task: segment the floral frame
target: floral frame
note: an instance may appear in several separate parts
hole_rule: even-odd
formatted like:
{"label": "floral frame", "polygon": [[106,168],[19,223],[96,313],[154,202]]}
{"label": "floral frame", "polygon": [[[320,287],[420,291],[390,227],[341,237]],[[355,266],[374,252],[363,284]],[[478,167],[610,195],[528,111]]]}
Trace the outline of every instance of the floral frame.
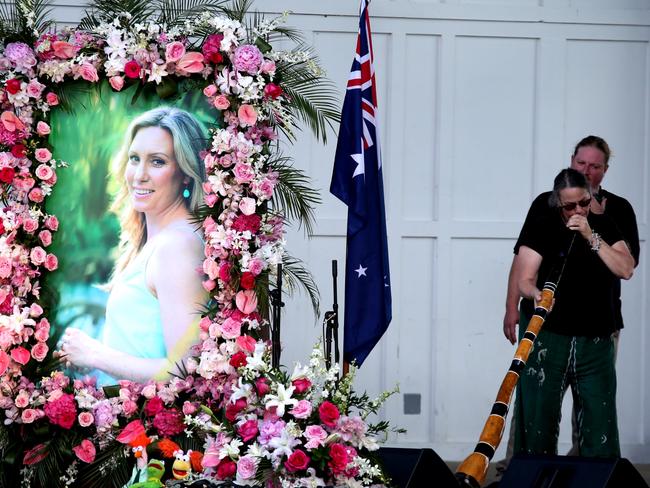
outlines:
{"label": "floral frame", "polygon": [[[0,470],[0,485],[47,486],[55,478],[63,486],[124,486],[137,466],[144,470],[149,457],[168,459],[167,472],[182,465],[187,479],[207,479],[256,486],[264,482],[279,486],[365,486],[386,480],[374,458],[378,435],[387,429],[388,424],[369,425],[365,418],[378,409],[387,394],[375,401],[351,392],[353,374],[340,379],[336,365],[328,370],[317,346],[307,367],[297,365],[291,374],[270,366],[271,348],[261,335],[268,286],[277,264],[284,263],[290,282],[303,281],[314,296],[316,290],[307,273],[285,254],[283,235],[284,218],[298,218],[309,228],[317,193],[308,186],[308,178],[279,153],[278,136],[282,132],[291,142],[300,121],[307,123],[321,140],[338,115],[327,85],[310,51],[300,41],[295,51],[273,51],[272,42],[282,36],[298,41],[298,33],[283,26],[286,15],[269,20],[247,14],[250,1],[185,2],[192,6],[184,10],[169,2],[131,2],[129,11],[104,0],[95,2],[78,28],[49,32],[45,6],[37,1],[18,1],[14,11],[3,19],[0,53],[0,197],[3,201],[0,217],[0,403],[4,424],[0,436],[3,464]],[[58,267],[57,256],[47,251],[58,230],[58,216],[46,214],[44,203],[56,186],[57,174],[66,167],[48,141],[50,110],[70,103],[61,87],[74,80],[92,85],[106,78],[116,92],[134,84],[156,92],[161,100],[183,90],[202,90],[207,102],[222,110],[223,117],[211,131],[211,145],[205,152],[205,203],[199,213],[206,241],[203,286],[212,296],[199,324],[201,340],[184,366],[186,374],[166,382],[136,383],[122,379],[114,389],[98,389],[91,380],[69,378],[56,368],[48,314],[51,307],[41,280]]]}

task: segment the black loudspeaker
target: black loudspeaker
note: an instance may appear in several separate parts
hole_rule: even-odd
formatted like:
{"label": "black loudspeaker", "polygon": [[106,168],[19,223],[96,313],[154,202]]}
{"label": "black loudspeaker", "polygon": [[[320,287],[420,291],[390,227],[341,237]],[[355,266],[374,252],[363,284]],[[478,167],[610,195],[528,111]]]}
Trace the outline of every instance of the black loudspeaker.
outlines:
{"label": "black loudspeaker", "polygon": [[563,456],[518,455],[513,457],[500,483],[498,488],[649,488],[648,485],[630,462],[623,458],[591,458]]}
{"label": "black loudspeaker", "polygon": [[393,486],[397,488],[426,488],[430,487],[443,488],[458,488],[458,484],[453,473],[441,458],[430,448],[419,449],[411,448],[399,448],[381,447],[379,453],[383,466],[393,482]]}

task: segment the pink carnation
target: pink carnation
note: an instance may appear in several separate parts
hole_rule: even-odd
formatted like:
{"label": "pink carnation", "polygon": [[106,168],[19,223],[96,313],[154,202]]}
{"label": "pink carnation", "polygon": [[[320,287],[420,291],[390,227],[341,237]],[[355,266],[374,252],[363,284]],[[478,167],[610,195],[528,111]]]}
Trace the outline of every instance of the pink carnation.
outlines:
{"label": "pink carnation", "polygon": [[240,45],[235,51],[233,58],[233,64],[238,71],[247,72],[251,74],[257,74],[259,70],[260,66],[263,61],[263,56],[260,50],[255,45]]}
{"label": "pink carnation", "polygon": [[66,429],[70,429],[74,424],[76,417],[76,406],[73,395],[71,394],[64,393],[56,399],[45,404],[44,411],[51,423],[58,425]]}

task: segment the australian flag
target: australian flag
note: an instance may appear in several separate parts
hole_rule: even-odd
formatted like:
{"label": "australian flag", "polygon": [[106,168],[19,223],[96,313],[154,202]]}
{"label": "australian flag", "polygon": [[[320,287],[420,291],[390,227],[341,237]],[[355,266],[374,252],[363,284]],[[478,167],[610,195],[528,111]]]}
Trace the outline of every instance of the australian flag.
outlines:
{"label": "australian flag", "polygon": [[370,25],[368,10],[369,0],[361,0],[359,28],[355,57],[352,65],[343,106],[330,191],[348,206],[346,271],[345,276],[344,347],[344,360],[361,365],[386,330],[391,320],[392,312],[389,265],[383,187],[382,166],[376,113],[377,103]]}

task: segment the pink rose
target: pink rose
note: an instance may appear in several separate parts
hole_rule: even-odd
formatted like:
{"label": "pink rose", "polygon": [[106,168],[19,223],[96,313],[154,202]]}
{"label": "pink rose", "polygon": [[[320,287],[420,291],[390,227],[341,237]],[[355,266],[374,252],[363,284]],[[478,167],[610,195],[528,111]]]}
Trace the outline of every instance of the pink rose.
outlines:
{"label": "pink rose", "polygon": [[85,412],[81,412],[78,416],[78,421],[79,425],[83,427],[87,427],[93,424],[94,422],[94,418],[93,414],[87,411],[83,411]]}
{"label": "pink rose", "polygon": [[37,124],[36,128],[37,132],[38,135],[42,136],[50,134],[51,130],[50,126],[45,122],[40,120]]}
{"label": "pink rose", "polygon": [[79,66],[79,72],[81,76],[84,80],[92,82],[96,82],[99,80],[96,68],[92,64],[88,63],[84,63]]}
{"label": "pink rose", "polygon": [[57,269],[58,267],[58,259],[55,255],[50,253],[51,254],[47,254],[44,265],[45,265],[45,268],[49,271],[53,271]]}
{"label": "pink rose", "polygon": [[22,390],[16,397],[14,401],[14,405],[19,408],[25,408],[29,403],[29,395],[26,391]]}
{"label": "pink rose", "polygon": [[268,379],[264,377],[259,377],[255,382],[255,386],[257,393],[260,398],[264,396],[270,391],[270,387],[268,383]]}
{"label": "pink rose", "polygon": [[235,166],[233,170],[237,183],[247,183],[251,181],[255,176],[254,171],[251,165],[247,163],[242,162],[238,162]]}
{"label": "pink rose", "polygon": [[247,455],[239,458],[237,465],[237,478],[245,480],[252,479],[255,475],[257,471],[258,461],[254,456]]}
{"label": "pink rose", "polygon": [[181,59],[186,52],[185,46],[179,41],[175,41],[167,44],[165,54],[166,59],[167,63],[176,62]]}
{"label": "pink rose", "polygon": [[47,254],[45,250],[39,246],[36,246],[38,247],[33,248],[30,253],[30,258],[33,264],[38,265],[44,263],[47,256]]}
{"label": "pink rose", "polygon": [[34,188],[29,192],[28,196],[29,200],[30,200],[36,203],[40,203],[43,202],[45,196],[44,193],[41,188]]}
{"label": "pink rose", "polygon": [[45,219],[44,223],[46,227],[52,231],[57,231],[59,223],[57,217],[53,215],[48,215]]}
{"label": "pink rose", "polygon": [[221,95],[216,96],[213,102],[213,105],[219,110],[225,110],[229,108],[230,104],[229,100],[228,99],[225,95],[221,94]]}
{"label": "pink rose", "polygon": [[34,232],[38,227],[38,222],[34,219],[30,218],[26,218],[23,222],[22,226],[25,231],[30,234]]}
{"label": "pink rose", "polygon": [[49,324],[47,328],[41,328],[36,330],[34,334],[34,336],[37,341],[44,342],[49,338]]}
{"label": "pink rose", "polygon": [[202,287],[208,292],[209,292],[215,289],[217,285],[216,281],[212,280],[205,280],[203,281],[202,282]]}
{"label": "pink rose", "polygon": [[309,465],[310,459],[305,452],[297,448],[287,459],[284,464],[288,472],[295,472],[305,470]]}
{"label": "pink rose", "polygon": [[39,418],[40,418],[40,416],[37,410],[29,408],[24,410],[21,415],[21,420],[22,418],[23,423],[28,424],[32,423]]}
{"label": "pink rose", "polygon": [[335,475],[343,473],[347,467],[349,461],[348,452],[345,446],[339,443],[335,443],[330,446],[329,449],[330,460],[328,464],[332,470]]}
{"label": "pink rose", "polygon": [[51,106],[55,106],[59,104],[58,96],[54,93],[50,92],[46,94],[46,100],[47,104]]}
{"label": "pink rose", "polygon": [[89,464],[93,462],[95,458],[96,454],[96,449],[93,443],[89,439],[84,439],[81,443],[73,448],[73,450],[77,457],[82,461]]}
{"label": "pink rose", "polygon": [[139,78],[141,73],[141,67],[139,63],[135,60],[131,60],[125,64],[124,68],[125,76],[128,78]]}
{"label": "pink rose", "polygon": [[218,200],[218,196],[216,194],[212,193],[206,193],[205,196],[204,200],[207,206],[211,208],[216,204]]}
{"label": "pink rose", "polygon": [[265,59],[262,63],[260,67],[260,71],[265,74],[271,74],[275,72],[276,70],[276,65],[274,61]]}
{"label": "pink rose", "polygon": [[210,97],[214,96],[217,92],[218,89],[217,89],[216,85],[212,84],[206,86],[203,90],[203,92],[206,97]]}
{"label": "pink rose", "polygon": [[264,268],[264,261],[258,258],[254,258],[249,261],[248,266],[249,271],[255,276],[257,276],[262,272]]}
{"label": "pink rose", "polygon": [[[50,165],[42,164],[36,168],[35,173],[38,178],[42,180],[49,180],[54,174],[54,172]],[[47,160],[51,159],[51,153],[46,149],[41,148],[36,150],[36,157],[40,162],[42,158]],[[41,152],[39,155],[39,150]]]}
{"label": "pink rose", "polygon": [[227,457],[220,461],[217,467],[217,479],[223,480],[231,478],[235,475],[237,467],[234,461]]}
{"label": "pink rose", "polygon": [[241,437],[244,442],[248,442],[256,438],[259,432],[257,420],[252,419],[247,421],[240,425],[238,429],[238,433]]}
{"label": "pink rose", "polygon": [[239,208],[241,212],[245,215],[250,215],[256,212],[256,203],[255,199],[248,197],[243,197],[239,203]]}
{"label": "pink rose", "polygon": [[301,400],[288,412],[296,418],[301,419],[306,419],[311,415],[312,411],[312,406],[310,402],[306,400]]}
{"label": "pink rose", "polygon": [[324,401],[319,408],[319,416],[322,423],[327,426],[332,428],[336,426],[336,423],[340,416],[338,408],[332,403],[328,401]]}
{"label": "pink rose", "polygon": [[138,410],[138,407],[136,402],[132,400],[125,400],[122,404],[122,410],[125,416],[129,417],[133,414]]}
{"label": "pink rose", "polygon": [[0,278],[7,278],[11,275],[12,269],[12,260],[5,256],[0,256]]}
{"label": "pink rose", "polygon": [[258,301],[255,292],[252,290],[246,290],[237,292],[235,299],[237,308],[243,313],[247,315],[253,313],[257,308]]}
{"label": "pink rose", "polygon": [[109,82],[112,88],[116,91],[121,91],[123,87],[125,82],[123,77],[119,76],[114,76],[109,78]]}
{"label": "pink rose", "polygon": [[219,279],[225,282],[227,282],[230,280],[231,264],[227,262],[223,262],[219,268]]}
{"label": "pink rose", "polygon": [[69,59],[75,56],[76,52],[76,48],[71,44],[67,42],[63,41],[54,41],[51,45],[53,53],[57,57],[61,59]]}
{"label": "pink rose", "polygon": [[31,350],[31,355],[36,361],[41,362],[44,360],[49,350],[49,348],[45,342],[39,342],[33,346]]}
{"label": "pink rose", "polygon": [[164,409],[164,405],[160,397],[155,396],[148,401],[147,401],[145,405],[144,410],[145,415],[150,416],[154,416],[160,412]]}
{"label": "pink rose", "polygon": [[41,84],[37,80],[33,79],[27,85],[26,90],[28,95],[33,98],[38,99],[41,95],[46,85]]}
{"label": "pink rose", "polygon": [[284,93],[283,92],[282,88],[278,85],[271,83],[270,83],[265,86],[264,91],[265,96],[270,98],[275,99],[282,95]]}
{"label": "pink rose", "polygon": [[[51,152],[46,148],[37,148],[35,152],[35,156],[38,161],[42,163],[47,163],[45,162],[51,161],[50,160],[52,156]],[[41,178],[44,179],[50,179],[48,178]]]}
{"label": "pink rose", "polygon": [[242,104],[238,110],[238,116],[240,123],[241,127],[252,126],[256,124],[257,118],[257,113],[253,106],[246,104]]}
{"label": "pink rose", "polygon": [[38,235],[39,238],[42,244],[46,247],[50,245],[52,241],[52,236],[51,232],[47,230],[42,230]]}
{"label": "pink rose", "polygon": [[204,57],[202,53],[196,52],[188,52],[180,58],[177,64],[177,72],[182,74],[197,73],[201,72],[205,67],[204,62]]}
{"label": "pink rose", "polygon": [[11,358],[16,362],[22,365],[26,365],[30,358],[30,352],[22,346],[19,346],[11,350]]}

